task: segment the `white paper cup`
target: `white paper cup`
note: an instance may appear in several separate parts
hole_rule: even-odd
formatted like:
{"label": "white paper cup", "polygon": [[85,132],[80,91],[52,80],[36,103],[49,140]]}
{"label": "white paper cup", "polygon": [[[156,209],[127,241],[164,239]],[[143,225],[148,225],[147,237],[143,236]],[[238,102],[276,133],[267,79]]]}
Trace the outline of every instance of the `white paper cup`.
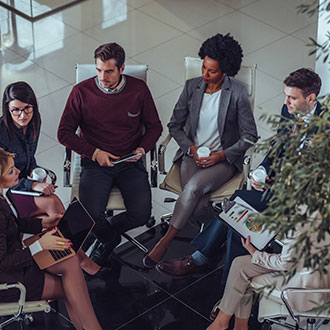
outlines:
{"label": "white paper cup", "polygon": [[204,157],[208,157],[210,154],[210,149],[208,147],[202,146],[204,147],[199,147],[197,150],[197,154],[199,158]]}
{"label": "white paper cup", "polygon": [[32,179],[35,180],[39,182],[44,182],[46,181],[47,173],[43,168],[37,168],[39,167],[35,168],[32,172]]}
{"label": "white paper cup", "polygon": [[253,171],[252,176],[255,181],[259,183],[264,183],[266,182],[266,178],[267,174],[266,171],[260,168],[257,168],[257,169]]}

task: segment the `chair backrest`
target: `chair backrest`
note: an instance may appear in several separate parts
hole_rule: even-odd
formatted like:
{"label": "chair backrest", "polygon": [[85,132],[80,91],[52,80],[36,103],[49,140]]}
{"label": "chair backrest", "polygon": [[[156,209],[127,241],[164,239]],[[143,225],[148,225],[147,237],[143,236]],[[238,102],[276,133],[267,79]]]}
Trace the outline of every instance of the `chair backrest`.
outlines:
{"label": "chair backrest", "polygon": [[[252,111],[254,110],[255,96],[256,72],[256,64],[250,65],[242,65],[240,70],[235,77],[235,79],[242,83],[247,89],[249,99]],[[201,75],[201,69],[203,60],[198,58],[186,57],[185,60],[185,78],[186,80],[202,76]]]}
{"label": "chair backrest", "polygon": [[[78,83],[82,81],[92,77],[96,75],[96,73],[95,64],[76,64],[76,83]],[[125,68],[123,73],[137,78],[141,79],[146,82],[147,78],[147,75],[148,65],[139,64],[137,65],[125,65]]]}

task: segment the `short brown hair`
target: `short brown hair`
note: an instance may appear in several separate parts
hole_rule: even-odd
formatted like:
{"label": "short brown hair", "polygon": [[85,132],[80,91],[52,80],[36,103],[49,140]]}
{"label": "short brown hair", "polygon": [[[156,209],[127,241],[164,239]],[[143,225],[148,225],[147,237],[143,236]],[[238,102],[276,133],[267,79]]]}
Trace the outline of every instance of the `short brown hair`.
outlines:
{"label": "short brown hair", "polygon": [[318,74],[313,71],[313,70],[306,68],[302,68],[292,72],[291,72],[289,76],[285,78],[284,83],[286,86],[291,87],[295,87],[301,89],[304,97],[306,97],[311,94],[313,93],[317,96],[319,94],[321,87],[321,80]]}
{"label": "short brown hair", "polygon": [[15,157],[15,154],[9,152],[4,150],[3,148],[0,148],[0,187],[1,185],[2,177],[4,176],[6,171],[8,169],[8,165],[9,159],[11,156],[12,158]]}
{"label": "short brown hair", "polygon": [[116,64],[118,70],[121,68],[125,61],[125,52],[123,48],[119,45],[118,44],[113,42],[114,43],[110,43],[104,44],[98,47],[94,52],[94,57],[95,61],[98,57],[102,62],[104,62],[110,59],[115,59],[117,63]]}

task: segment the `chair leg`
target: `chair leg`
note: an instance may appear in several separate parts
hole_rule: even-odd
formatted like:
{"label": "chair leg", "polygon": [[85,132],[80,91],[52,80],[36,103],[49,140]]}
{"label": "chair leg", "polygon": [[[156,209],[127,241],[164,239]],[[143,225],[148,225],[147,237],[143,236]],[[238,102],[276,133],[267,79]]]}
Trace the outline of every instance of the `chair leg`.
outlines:
{"label": "chair leg", "polygon": [[147,254],[149,253],[149,250],[141,243],[134,238],[125,233],[122,233],[121,235],[134,245],[143,252]]}

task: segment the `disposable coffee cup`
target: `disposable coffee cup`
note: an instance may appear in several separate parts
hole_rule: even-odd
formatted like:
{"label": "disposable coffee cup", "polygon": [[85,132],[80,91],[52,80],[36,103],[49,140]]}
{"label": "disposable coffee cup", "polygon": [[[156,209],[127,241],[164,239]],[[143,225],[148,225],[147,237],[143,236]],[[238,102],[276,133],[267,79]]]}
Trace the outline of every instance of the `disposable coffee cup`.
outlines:
{"label": "disposable coffee cup", "polygon": [[199,158],[204,157],[208,157],[210,154],[210,149],[208,147],[202,146],[204,147],[199,147],[197,150],[197,154]]}
{"label": "disposable coffee cup", "polygon": [[257,168],[257,169],[253,171],[252,176],[253,178],[256,182],[264,184],[266,182],[266,178],[267,174],[266,171],[260,168]]}
{"label": "disposable coffee cup", "polygon": [[40,182],[44,182],[46,181],[47,173],[43,168],[38,168],[38,167],[34,169],[33,168],[32,175],[32,179],[37,181]]}

